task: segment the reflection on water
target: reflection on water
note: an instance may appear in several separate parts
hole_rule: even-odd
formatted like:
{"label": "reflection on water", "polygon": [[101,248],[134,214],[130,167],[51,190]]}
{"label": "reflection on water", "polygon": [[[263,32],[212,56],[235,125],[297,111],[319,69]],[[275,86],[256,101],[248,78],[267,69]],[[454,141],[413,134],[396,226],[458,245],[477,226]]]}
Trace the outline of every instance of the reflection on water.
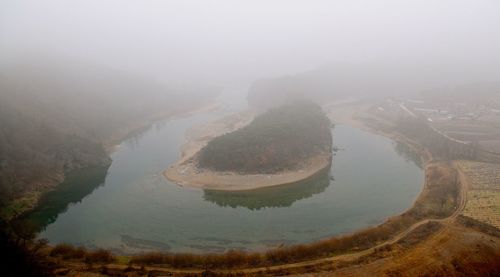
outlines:
{"label": "reflection on water", "polygon": [[[139,147],[142,138],[152,127],[152,125],[148,125],[133,131],[127,135],[127,139],[125,141],[124,139],[124,144],[134,149]],[[156,125],[160,126],[156,128],[161,128],[162,126],[162,122],[159,122],[155,124]]]}
{"label": "reflection on water", "polygon": [[412,148],[406,144],[399,142],[394,142],[394,147],[395,151],[407,161],[411,161],[412,162],[421,169],[423,169],[423,162],[421,156]]}
{"label": "reflection on water", "polygon": [[108,168],[108,166],[103,167],[91,167],[72,171],[66,174],[64,182],[59,185],[56,189],[45,194],[41,199],[37,208],[23,216],[20,220],[27,220],[34,224],[36,229],[39,231],[44,230],[46,226],[56,221],[59,214],[65,212],[71,204],[80,202],[84,197],[88,195],[98,187],[104,183]]}
{"label": "reflection on water", "polygon": [[203,198],[207,201],[213,202],[222,207],[230,207],[234,208],[241,207],[247,208],[251,210],[259,210],[263,208],[268,208],[289,207],[295,202],[299,200],[308,198],[316,194],[322,193],[330,184],[330,166],[307,179],[291,184],[270,187],[247,191],[230,191],[208,190],[204,190],[204,194]]}

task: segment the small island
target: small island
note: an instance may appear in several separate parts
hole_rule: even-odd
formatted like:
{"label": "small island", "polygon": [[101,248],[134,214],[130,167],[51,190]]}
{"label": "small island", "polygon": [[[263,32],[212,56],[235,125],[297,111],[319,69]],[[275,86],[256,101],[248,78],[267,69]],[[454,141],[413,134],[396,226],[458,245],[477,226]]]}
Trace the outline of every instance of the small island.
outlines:
{"label": "small island", "polygon": [[208,140],[195,151],[184,150],[184,157],[165,171],[164,176],[182,186],[216,190],[249,190],[264,187],[282,185],[297,182],[310,177],[331,165],[332,147],[331,122],[318,104],[305,100],[298,100],[270,110],[256,116],[251,121],[246,117],[242,117],[247,120],[247,125],[234,124],[234,118],[231,125],[240,127],[227,133],[228,128],[223,132]]}

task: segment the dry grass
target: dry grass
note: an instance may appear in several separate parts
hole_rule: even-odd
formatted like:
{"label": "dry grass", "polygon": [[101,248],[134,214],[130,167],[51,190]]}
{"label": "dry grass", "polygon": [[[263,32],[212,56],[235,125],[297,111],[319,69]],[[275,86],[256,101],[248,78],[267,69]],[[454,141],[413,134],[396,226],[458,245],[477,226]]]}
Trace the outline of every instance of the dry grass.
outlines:
{"label": "dry grass", "polygon": [[500,262],[499,239],[485,235],[477,231],[457,226],[443,226],[439,232],[431,234],[414,246],[407,248],[401,248],[395,247],[388,252],[384,253],[382,259],[376,259],[360,266],[356,264],[339,270],[333,273],[317,274],[313,276],[432,276],[500,276]]}
{"label": "dry grass", "polygon": [[412,208],[406,213],[408,213],[417,219],[432,218],[445,218],[451,215],[454,211],[456,207],[456,201],[458,196],[459,186],[459,180],[457,170],[447,163],[437,163],[428,166],[426,172],[426,180],[424,189]]}
{"label": "dry grass", "polygon": [[500,229],[490,225],[466,216],[460,215],[459,215],[457,219],[458,224],[459,224],[463,226],[495,237],[500,238]]}
{"label": "dry grass", "polygon": [[75,247],[72,245],[63,243],[63,244],[56,245],[50,252],[50,256],[55,257],[59,257],[65,260],[72,259],[84,259],[86,255],[87,251],[85,248],[81,247]]}
{"label": "dry grass", "polygon": [[130,264],[151,265],[168,265],[174,268],[193,268],[191,267],[200,268],[231,268],[247,266],[253,266],[260,265],[263,261],[263,255],[259,253],[249,253],[232,250],[234,251],[229,251],[223,254],[208,254],[204,255],[183,253],[184,254],[176,254],[157,252],[148,253],[132,257]]}
{"label": "dry grass", "polygon": [[55,246],[50,252],[49,256],[59,258],[65,260],[76,260],[83,261],[88,264],[101,263],[110,263],[116,260],[110,251],[102,249],[92,250],[88,250],[83,247],[76,247],[69,244],[64,244],[64,243]]}

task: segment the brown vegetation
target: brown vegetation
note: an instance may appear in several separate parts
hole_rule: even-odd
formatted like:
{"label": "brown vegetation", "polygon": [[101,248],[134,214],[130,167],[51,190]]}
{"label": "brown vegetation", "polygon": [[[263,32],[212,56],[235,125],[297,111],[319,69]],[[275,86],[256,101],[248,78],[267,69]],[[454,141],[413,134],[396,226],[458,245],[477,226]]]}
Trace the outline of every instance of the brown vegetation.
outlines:
{"label": "brown vegetation", "polygon": [[63,243],[58,245],[57,245],[51,250],[49,255],[52,257],[56,257],[65,260],[78,260],[83,261],[88,264],[101,263],[110,263],[116,260],[110,251],[102,249],[92,250],[88,250],[84,247],[76,247],[72,245]]}
{"label": "brown vegetation", "polygon": [[459,189],[459,181],[457,170],[448,163],[437,163],[435,164],[428,165],[426,172],[426,180],[424,189],[412,208],[401,216],[409,215],[420,220],[426,218],[444,218],[451,215],[456,208]]}
{"label": "brown vegetation", "polygon": [[494,237],[500,238],[500,229],[490,225],[474,219],[463,215],[459,215],[457,219],[457,222],[463,226],[469,228],[476,230]]}
{"label": "brown vegetation", "polygon": [[[398,245],[393,245],[392,249],[385,254],[385,259],[376,259],[362,266],[354,265],[338,270],[334,273],[340,276],[498,276],[500,272],[500,251],[498,238],[488,236],[473,230],[454,225],[440,227],[439,231],[421,240],[414,246],[406,248],[399,248]],[[320,276],[332,276],[328,274],[316,274]],[[316,267],[315,271],[322,271]]]}

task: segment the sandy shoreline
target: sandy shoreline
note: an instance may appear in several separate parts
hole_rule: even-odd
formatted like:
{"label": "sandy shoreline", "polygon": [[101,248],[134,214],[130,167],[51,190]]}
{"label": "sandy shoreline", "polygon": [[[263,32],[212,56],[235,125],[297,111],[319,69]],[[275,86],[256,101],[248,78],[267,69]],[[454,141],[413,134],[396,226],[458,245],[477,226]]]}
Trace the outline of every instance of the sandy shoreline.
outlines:
{"label": "sandy shoreline", "polygon": [[331,153],[327,153],[316,156],[303,162],[304,166],[300,169],[292,171],[287,171],[274,174],[246,174],[244,175],[232,172],[219,172],[197,168],[193,158],[210,140],[216,137],[243,127],[251,122],[254,117],[253,113],[249,111],[228,116],[214,122],[206,124],[202,126],[196,126],[188,130],[186,134],[187,141],[182,147],[182,152],[181,159],[172,165],[163,172],[164,177],[169,180],[174,182],[180,186],[200,189],[221,190],[233,191],[242,190],[251,190],[266,187],[282,185],[297,182],[312,176],[322,170],[331,165]]}

